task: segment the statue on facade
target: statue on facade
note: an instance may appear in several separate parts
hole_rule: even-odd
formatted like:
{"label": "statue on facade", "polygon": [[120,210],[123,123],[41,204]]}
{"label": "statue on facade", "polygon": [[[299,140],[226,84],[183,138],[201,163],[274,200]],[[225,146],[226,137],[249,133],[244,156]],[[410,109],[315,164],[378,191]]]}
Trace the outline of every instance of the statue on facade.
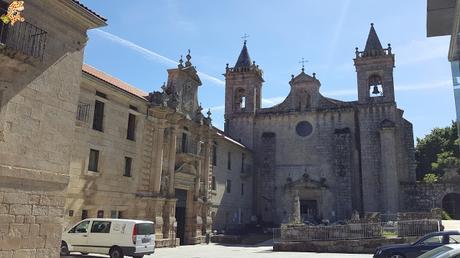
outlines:
{"label": "statue on facade", "polygon": [[290,222],[290,224],[300,224],[302,223],[300,209],[300,202],[299,191],[295,191],[294,196],[294,200],[292,208],[292,214]]}

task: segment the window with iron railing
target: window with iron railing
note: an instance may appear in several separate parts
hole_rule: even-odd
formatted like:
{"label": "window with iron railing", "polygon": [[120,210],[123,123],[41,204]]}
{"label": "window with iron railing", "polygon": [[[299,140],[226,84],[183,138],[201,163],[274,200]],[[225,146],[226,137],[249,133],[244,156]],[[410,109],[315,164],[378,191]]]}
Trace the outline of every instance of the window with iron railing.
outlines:
{"label": "window with iron railing", "polygon": [[88,104],[80,102],[78,105],[77,109],[77,113],[76,118],[77,120],[83,122],[88,123],[89,120],[89,116],[90,104]]}
{"label": "window with iron railing", "polygon": [[[17,22],[13,25],[7,24],[0,22],[0,49],[4,48],[8,48],[14,50],[31,57],[42,60],[43,59],[47,36],[47,32],[40,28],[25,21],[23,22]],[[1,1],[0,4],[0,15],[6,14],[8,6],[5,2]]]}

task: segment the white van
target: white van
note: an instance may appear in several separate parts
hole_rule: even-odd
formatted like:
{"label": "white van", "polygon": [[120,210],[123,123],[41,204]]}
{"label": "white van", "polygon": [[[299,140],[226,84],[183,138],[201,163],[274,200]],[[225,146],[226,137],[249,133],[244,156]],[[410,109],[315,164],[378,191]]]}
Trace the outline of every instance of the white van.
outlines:
{"label": "white van", "polygon": [[119,219],[114,219],[93,218],[83,220],[75,225],[70,229],[63,232],[61,246],[61,255],[69,255],[70,252],[79,252],[83,254],[91,253],[102,254],[108,254],[112,258],[121,258],[125,256],[131,256],[137,258],[154,253],[155,243],[154,223],[150,221]]}

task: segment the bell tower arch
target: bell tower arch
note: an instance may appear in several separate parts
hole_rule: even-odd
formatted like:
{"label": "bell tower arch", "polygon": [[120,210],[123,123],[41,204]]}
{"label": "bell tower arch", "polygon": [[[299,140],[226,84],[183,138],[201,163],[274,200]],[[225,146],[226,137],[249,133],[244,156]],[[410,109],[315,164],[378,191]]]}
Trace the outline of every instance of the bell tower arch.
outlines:
{"label": "bell tower arch", "polygon": [[381,44],[372,22],[371,27],[364,51],[360,51],[356,47],[356,57],[354,61],[356,69],[358,82],[358,100],[360,104],[376,103],[391,102],[395,102],[393,73],[394,65],[394,55],[392,52],[391,45],[388,43],[388,48],[384,49]]}

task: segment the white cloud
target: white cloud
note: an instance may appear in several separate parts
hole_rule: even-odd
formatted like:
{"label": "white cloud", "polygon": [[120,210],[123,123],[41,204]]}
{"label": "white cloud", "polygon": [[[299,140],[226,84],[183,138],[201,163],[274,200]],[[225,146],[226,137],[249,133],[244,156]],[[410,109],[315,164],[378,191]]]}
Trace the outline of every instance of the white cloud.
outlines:
{"label": "white cloud", "polygon": [[[171,59],[160,54],[140,46],[128,40],[119,37],[113,34],[104,31],[99,29],[93,30],[99,35],[105,38],[130,49],[140,54],[147,59],[155,61],[167,66],[173,65],[177,65],[179,63]],[[202,72],[198,72],[200,77],[210,82],[221,86],[225,85],[225,82],[215,77]]]}
{"label": "white cloud", "polygon": [[262,106],[265,107],[273,106],[278,104],[285,100],[285,98],[288,96],[279,96],[277,97],[267,98],[263,98],[262,101]]}
{"label": "white cloud", "polygon": [[435,59],[443,59],[447,60],[449,45],[448,38],[440,38],[429,38],[421,40],[413,40],[406,45],[399,47],[395,47],[393,52],[397,53],[396,54],[396,65],[407,65],[419,63],[429,61]]}
{"label": "white cloud", "polygon": [[395,90],[398,91],[408,91],[421,90],[440,89],[449,89],[453,87],[452,85],[453,85],[451,80],[440,80],[442,81],[437,81],[428,83],[412,84],[403,85],[399,86],[395,86]]}

